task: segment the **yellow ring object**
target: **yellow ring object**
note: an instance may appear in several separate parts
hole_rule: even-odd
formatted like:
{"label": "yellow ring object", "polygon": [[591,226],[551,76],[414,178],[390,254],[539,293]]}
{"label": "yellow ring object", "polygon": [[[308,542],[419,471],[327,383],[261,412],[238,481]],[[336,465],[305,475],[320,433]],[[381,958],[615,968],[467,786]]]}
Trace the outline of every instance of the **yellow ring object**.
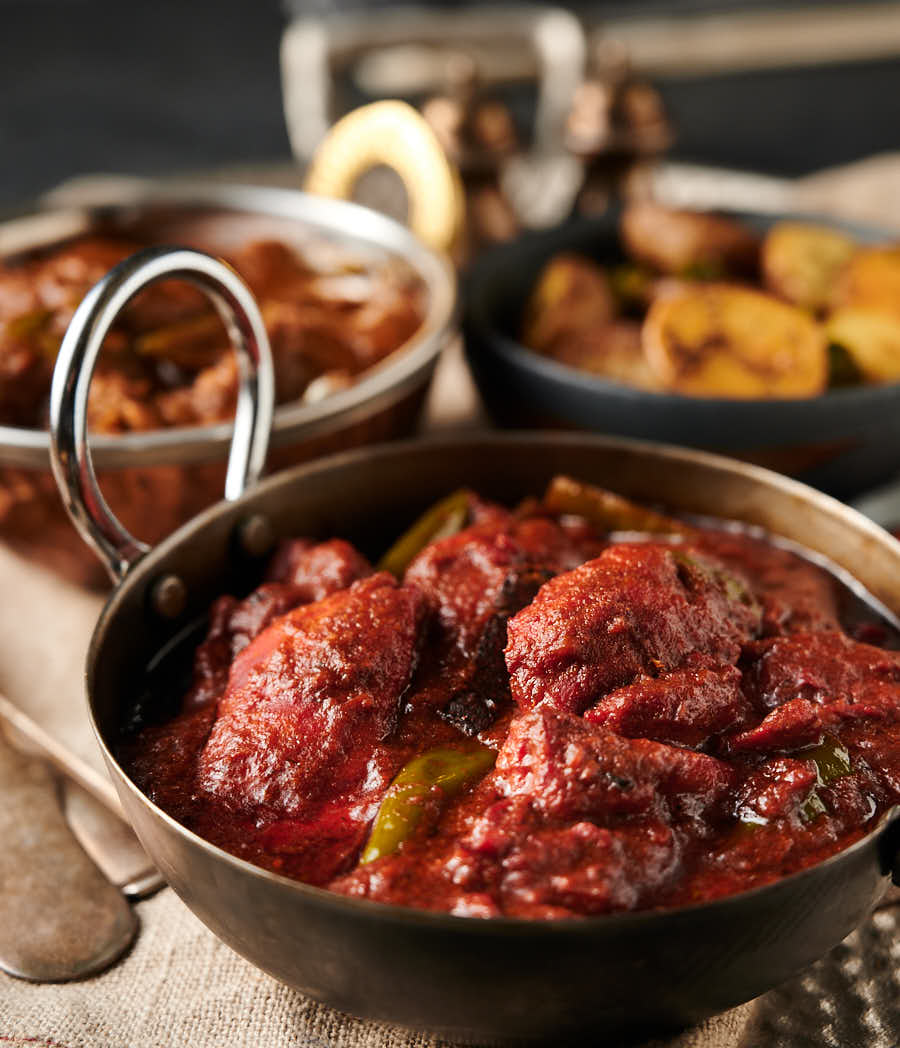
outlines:
{"label": "yellow ring object", "polygon": [[462,231],[464,216],[464,194],[458,173],[447,157],[432,129],[416,110],[404,102],[390,100],[376,102],[356,109],[337,122],[317,148],[306,176],[305,187],[309,193],[349,199],[360,176],[378,165],[385,165],[393,169],[404,183],[409,203],[409,224],[414,233],[432,249],[449,252],[454,248]]}

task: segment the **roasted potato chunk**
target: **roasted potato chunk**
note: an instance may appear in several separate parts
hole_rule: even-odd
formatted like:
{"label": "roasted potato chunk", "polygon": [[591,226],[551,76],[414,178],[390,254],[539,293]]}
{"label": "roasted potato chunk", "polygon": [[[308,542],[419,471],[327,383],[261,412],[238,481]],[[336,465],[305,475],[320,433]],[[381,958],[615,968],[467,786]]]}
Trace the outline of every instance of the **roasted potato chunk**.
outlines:
{"label": "roasted potato chunk", "polygon": [[880,312],[892,313],[900,319],[900,246],[884,246],[859,249],[842,269],[837,279],[831,301],[832,308],[848,307],[870,309]]}
{"label": "roasted potato chunk", "polygon": [[646,358],[643,348],[640,322],[622,319],[603,326],[569,334],[558,341],[547,355],[561,362],[585,372],[619,381],[638,388],[659,389],[660,385]]}
{"label": "roasted potato chunk", "polygon": [[738,222],[711,214],[673,210],[652,202],[630,204],[621,216],[620,235],[628,254],[635,260],[645,263],[666,274],[704,279],[720,279],[728,275],[751,273],[758,267],[759,241],[755,233]]}
{"label": "roasted potato chunk", "polygon": [[837,230],[823,226],[793,222],[781,222],[772,227],[764,239],[761,260],[764,283],[774,293],[796,305],[818,312],[826,308],[830,300],[837,275],[858,247],[853,239]]}
{"label": "roasted potato chunk", "polygon": [[746,398],[761,397],[803,397],[815,395],[825,388],[828,374],[827,345],[823,330],[805,311],[752,289],[724,284],[698,285],[671,297],[656,301],[649,311],[642,330],[644,349],[651,366],[665,388],[695,396]]}
{"label": "roasted potato chunk", "polygon": [[881,312],[871,309],[849,307],[833,312],[826,325],[826,332],[830,341],[846,351],[863,381],[874,383],[884,383],[900,381],[900,313]]}
{"label": "roasted potato chunk", "polygon": [[522,335],[525,344],[540,352],[546,352],[563,336],[571,332],[587,331],[604,326],[615,319],[617,311],[616,302],[609,279],[604,269],[587,258],[573,254],[558,254],[544,267],[528,301]]}

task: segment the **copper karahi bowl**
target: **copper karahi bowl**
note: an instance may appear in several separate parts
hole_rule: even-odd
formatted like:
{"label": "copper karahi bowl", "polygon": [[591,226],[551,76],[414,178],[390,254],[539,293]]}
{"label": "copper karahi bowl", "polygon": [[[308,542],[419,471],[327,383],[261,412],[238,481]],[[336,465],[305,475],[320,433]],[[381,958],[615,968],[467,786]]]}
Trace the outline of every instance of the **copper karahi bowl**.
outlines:
{"label": "copper karahi bowl", "polygon": [[[120,733],[146,680],[165,676],[167,661],[203,625],[210,602],[221,593],[246,593],[260,578],[275,537],[343,535],[369,554],[384,549],[410,518],[447,491],[465,485],[508,504],[540,489],[552,475],[563,471],[681,513],[717,516],[758,526],[819,553],[859,581],[894,621],[900,611],[900,544],[865,518],[823,494],[760,468],[699,451],[586,435],[505,434],[400,443],[344,453],[281,473],[253,486],[266,450],[267,361],[249,305],[234,286],[223,286],[215,263],[180,251],[173,263],[180,273],[202,280],[226,311],[231,310],[247,377],[229,469],[227,497],[151,550],[138,547],[96,496],[84,424],[84,404],[103,324],[104,296],[84,305],[62,347],[53,397],[54,469],[74,519],[119,581],[96,626],[87,662],[87,688],[95,731],[125,811],[147,851],[178,895],[218,936],[266,973],[343,1011],[474,1041],[520,1041],[645,1032],[689,1024],[753,998],[821,957],[860,924],[900,870],[900,809],[890,809],[866,836],[826,861],[751,891],[675,910],[549,921],[465,918],[348,898],[267,872],[208,843],[165,814],[137,788],[115,756]],[[122,273],[119,290],[160,272],[164,261],[153,255],[145,269]],[[115,309],[115,288],[107,287],[106,306]]]}

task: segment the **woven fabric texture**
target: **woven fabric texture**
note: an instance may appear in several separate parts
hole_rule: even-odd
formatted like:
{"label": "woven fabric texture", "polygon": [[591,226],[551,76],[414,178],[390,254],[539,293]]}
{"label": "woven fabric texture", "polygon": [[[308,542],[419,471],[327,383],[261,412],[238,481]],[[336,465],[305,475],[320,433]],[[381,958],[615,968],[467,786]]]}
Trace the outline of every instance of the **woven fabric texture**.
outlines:
{"label": "woven fabric texture", "polygon": [[[168,889],[138,905],[142,928],[131,954],[108,972],[87,981],[58,986],[28,984],[0,975],[0,1045],[35,1045],[48,1048],[223,1048],[445,1048],[447,1042],[375,1023],[359,1021],[314,1002],[260,972],[219,942]],[[900,1044],[900,913],[896,904],[879,912],[826,958],[783,987],[677,1037],[648,1043],[645,1048],[895,1048]]]}

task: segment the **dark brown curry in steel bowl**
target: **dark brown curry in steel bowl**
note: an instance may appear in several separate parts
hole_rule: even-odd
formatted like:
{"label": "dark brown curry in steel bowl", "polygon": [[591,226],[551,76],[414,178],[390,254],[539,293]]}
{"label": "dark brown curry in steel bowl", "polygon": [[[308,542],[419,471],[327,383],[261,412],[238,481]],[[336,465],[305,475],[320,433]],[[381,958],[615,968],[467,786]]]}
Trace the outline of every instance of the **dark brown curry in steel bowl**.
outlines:
{"label": "dark brown curry in steel bowl", "polygon": [[[259,301],[272,349],[278,404],[315,405],[336,392],[346,390],[415,336],[428,310],[428,289],[415,269],[398,256],[372,257],[310,233],[298,244],[297,230],[287,230],[280,240],[271,225],[263,238],[253,235],[253,221],[223,249],[216,239],[230,218],[208,214],[202,221],[146,223],[141,230],[96,232],[0,262],[0,426],[45,429],[53,364],[67,326],[85,293],[114,266],[164,235],[226,256]],[[186,427],[210,427],[233,418],[238,385],[237,367],[224,326],[207,299],[188,284],[169,281],[141,293],[129,306],[105,341],[88,404],[89,425],[96,435],[119,436]],[[99,573],[64,520],[51,477],[46,472],[0,465],[0,536],[78,581],[96,581]],[[155,542],[216,498],[221,487],[221,470],[209,467],[180,468],[168,463],[151,468],[115,470],[103,475],[103,492],[123,520],[145,539]]]}
{"label": "dark brown curry in steel bowl", "polygon": [[[407,341],[422,323],[424,288],[414,272],[396,259],[368,265],[350,252],[333,249],[326,255],[312,243],[309,251],[275,238],[244,241],[227,258],[249,286],[261,307],[274,358],[277,403],[303,399],[309,402],[349,385],[353,379]],[[89,399],[89,424],[95,433],[111,434],[226,421],[233,416],[238,383],[236,364],[224,325],[205,296],[185,283],[169,282],[143,291],[129,306],[106,341]],[[69,321],[86,292],[115,265],[147,246],[148,242],[122,236],[85,236],[25,260],[0,262],[0,424],[44,428],[54,359]]]}
{"label": "dark brown curry in steel bowl", "polygon": [[344,895],[480,918],[504,916],[549,919],[681,906],[742,892],[814,864],[860,839],[900,796],[900,637],[830,571],[765,536],[719,522],[666,516],[599,488],[558,476],[543,495],[510,508],[462,490],[436,505],[374,565],[344,539],[282,541],[261,584],[246,597],[220,596],[193,660],[192,680],[175,719],[155,722],[152,701],[141,709],[120,751],[129,774],[156,804],[205,839],[262,867]]}

